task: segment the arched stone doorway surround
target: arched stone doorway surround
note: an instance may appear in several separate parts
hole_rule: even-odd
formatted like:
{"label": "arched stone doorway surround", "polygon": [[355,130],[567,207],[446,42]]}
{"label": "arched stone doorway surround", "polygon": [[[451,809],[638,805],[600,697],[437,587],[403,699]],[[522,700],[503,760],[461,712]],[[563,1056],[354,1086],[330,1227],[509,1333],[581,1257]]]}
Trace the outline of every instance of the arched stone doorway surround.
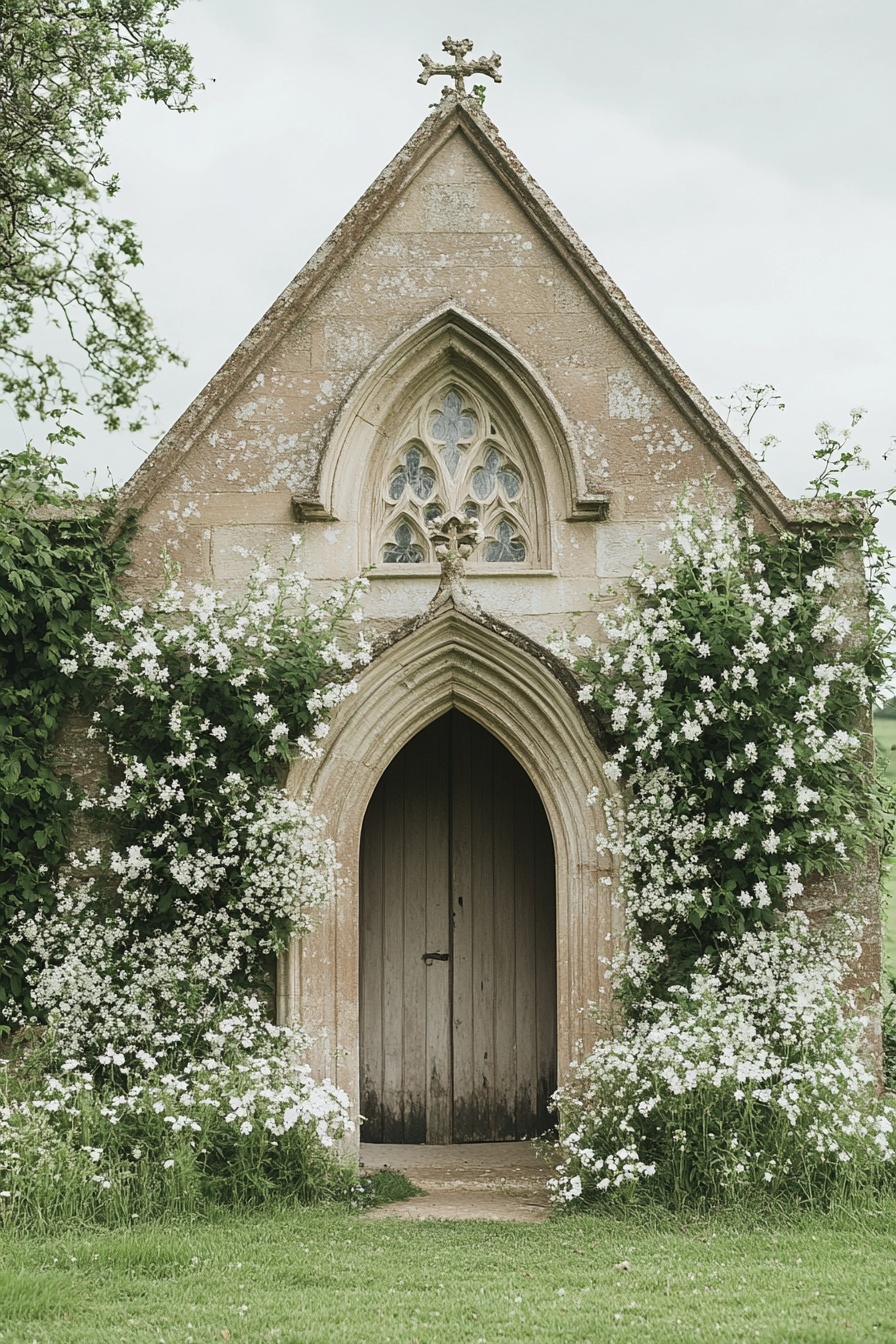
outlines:
{"label": "arched stone doorway surround", "polygon": [[601,825],[600,809],[587,803],[595,784],[605,793],[616,789],[603,775],[603,755],[562,671],[544,649],[446,589],[377,656],[359,678],[359,692],[341,705],[333,718],[325,755],[318,761],[295,761],[289,777],[290,793],[310,795],[314,809],[325,816],[341,867],[337,900],[318,915],[315,928],[283,958],[278,993],[280,1021],[300,1021],[315,1038],[311,1061],[318,1075],[334,1078],[357,1106],[359,1087],[359,856],[362,825],[371,795],[385,768],[401,748],[424,727],[454,707],[482,725],[508,749],[527,772],[541,797],[552,833],[556,859],[558,1064],[560,1076],[595,1029],[584,1009],[599,996],[608,958],[620,933],[620,912],[613,900],[615,881],[610,862],[596,853],[595,835]]}

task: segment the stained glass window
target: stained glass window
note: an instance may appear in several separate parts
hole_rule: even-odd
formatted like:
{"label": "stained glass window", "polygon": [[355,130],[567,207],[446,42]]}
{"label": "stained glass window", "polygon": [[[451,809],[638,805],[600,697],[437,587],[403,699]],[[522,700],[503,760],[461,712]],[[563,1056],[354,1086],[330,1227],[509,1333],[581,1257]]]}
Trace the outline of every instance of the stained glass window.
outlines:
{"label": "stained glass window", "polygon": [[482,395],[458,385],[443,386],[423,398],[411,414],[385,467],[385,477],[382,482],[376,552],[382,563],[397,565],[437,563],[428,529],[439,516],[452,513],[479,520],[484,541],[470,558],[470,565],[532,564],[534,543],[533,493],[521,455],[514,443],[505,439],[494,414]]}
{"label": "stained glass window", "polygon": [[433,419],[431,427],[432,436],[435,441],[443,444],[442,456],[452,478],[456,475],[461,456],[460,444],[470,442],[476,433],[476,421],[472,416],[464,412],[464,403],[458,392],[452,389],[445,396],[440,413]]}
{"label": "stained glass window", "polygon": [[397,502],[407,488],[418,500],[425,501],[430,497],[436,485],[436,476],[434,470],[422,465],[422,453],[417,447],[408,448],[403,460],[393,473],[389,487],[389,497]]}
{"label": "stained glass window", "polygon": [[396,527],[393,542],[385,548],[383,558],[385,563],[407,564],[414,563],[422,563],[424,559],[424,552],[421,546],[415,543],[410,525],[406,523],[401,523]]}
{"label": "stained glass window", "polygon": [[515,534],[513,525],[507,519],[502,519],[497,526],[494,540],[486,541],[484,559],[490,563],[520,563],[526,559],[526,548],[524,542]]}
{"label": "stained glass window", "polygon": [[522,487],[522,480],[518,472],[506,464],[502,465],[501,454],[491,447],[486,453],[484,464],[473,473],[472,484],[474,494],[481,500],[487,500],[499,486],[508,500],[512,501],[520,494]]}

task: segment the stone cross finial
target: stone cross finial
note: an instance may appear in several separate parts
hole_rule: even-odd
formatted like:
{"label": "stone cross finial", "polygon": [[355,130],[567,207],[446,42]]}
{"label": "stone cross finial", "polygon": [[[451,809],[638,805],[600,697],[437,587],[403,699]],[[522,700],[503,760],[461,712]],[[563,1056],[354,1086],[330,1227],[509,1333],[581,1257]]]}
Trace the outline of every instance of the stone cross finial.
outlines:
{"label": "stone cross finial", "polygon": [[[455,40],[448,36],[442,43],[443,50],[456,58],[453,65],[443,65],[434,63],[431,57],[425,53],[418,58],[424,70],[418,77],[418,83],[426,84],[431,76],[439,74],[453,76],[456,92],[459,97],[464,97],[466,93],[464,78],[476,74],[486,74],[497,83],[503,79],[500,72],[501,56],[493,52],[491,56],[470,60],[464,59],[473,48],[473,42],[468,39]],[[442,93],[451,93],[450,88],[446,88]]]}
{"label": "stone cross finial", "polygon": [[436,558],[441,562],[443,582],[462,580],[465,570],[465,562],[482,540],[481,526],[478,518],[472,518],[453,512],[434,519],[428,530],[434,545]]}

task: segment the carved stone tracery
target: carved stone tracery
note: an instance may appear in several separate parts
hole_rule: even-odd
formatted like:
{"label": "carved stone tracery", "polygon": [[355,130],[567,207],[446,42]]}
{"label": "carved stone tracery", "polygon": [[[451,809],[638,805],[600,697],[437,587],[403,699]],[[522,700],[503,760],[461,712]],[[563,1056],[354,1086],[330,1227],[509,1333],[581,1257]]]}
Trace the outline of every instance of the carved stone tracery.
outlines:
{"label": "carved stone tracery", "polygon": [[381,515],[375,554],[380,563],[397,565],[434,564],[439,558],[431,531],[436,520],[453,515],[477,524],[481,541],[471,558],[474,562],[531,567],[537,563],[533,492],[519,453],[502,431],[500,420],[477,392],[453,383],[424,399],[410,419],[396,449],[390,454],[380,498]]}

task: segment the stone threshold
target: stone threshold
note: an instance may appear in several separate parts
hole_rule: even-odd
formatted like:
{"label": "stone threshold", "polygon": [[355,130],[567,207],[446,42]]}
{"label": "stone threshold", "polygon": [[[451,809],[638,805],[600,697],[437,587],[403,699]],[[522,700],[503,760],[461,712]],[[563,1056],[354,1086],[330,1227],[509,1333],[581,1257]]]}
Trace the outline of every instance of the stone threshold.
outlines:
{"label": "stone threshold", "polygon": [[363,1216],[374,1221],[390,1217],[408,1220],[441,1219],[452,1220],[475,1219],[532,1223],[545,1221],[552,1212],[546,1184],[552,1168],[530,1142],[433,1145],[361,1144],[359,1160],[368,1173],[385,1166],[403,1173],[425,1192],[415,1198],[371,1209]]}

